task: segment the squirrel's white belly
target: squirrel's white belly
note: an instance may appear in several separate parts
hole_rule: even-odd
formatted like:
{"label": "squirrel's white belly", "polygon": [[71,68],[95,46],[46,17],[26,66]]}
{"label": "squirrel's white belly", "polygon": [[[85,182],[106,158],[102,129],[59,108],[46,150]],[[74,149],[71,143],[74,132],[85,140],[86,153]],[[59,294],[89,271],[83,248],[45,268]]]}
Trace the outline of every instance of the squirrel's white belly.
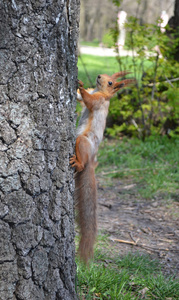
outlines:
{"label": "squirrel's white belly", "polygon": [[103,134],[105,129],[106,124],[106,120],[107,114],[105,110],[99,109],[101,110],[98,110],[94,111],[94,117],[91,126],[91,135],[96,137],[98,145],[98,147],[103,138]]}
{"label": "squirrel's white belly", "polygon": [[89,127],[89,112],[87,108],[85,108],[82,114],[77,131],[77,136],[85,134],[86,139],[87,138],[91,145],[92,152],[95,156],[96,155],[99,145],[103,139],[103,135],[106,124],[106,119],[108,112],[108,108],[109,104],[107,103],[106,102],[106,106],[94,111],[93,114],[91,122]]}

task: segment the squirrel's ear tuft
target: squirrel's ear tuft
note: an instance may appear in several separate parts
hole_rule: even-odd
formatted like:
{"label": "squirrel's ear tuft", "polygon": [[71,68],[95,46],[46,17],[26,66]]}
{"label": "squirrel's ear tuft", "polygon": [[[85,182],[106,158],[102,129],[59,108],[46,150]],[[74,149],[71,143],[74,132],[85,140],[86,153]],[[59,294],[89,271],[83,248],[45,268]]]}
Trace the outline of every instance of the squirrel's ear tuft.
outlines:
{"label": "squirrel's ear tuft", "polygon": [[122,81],[120,82],[116,82],[114,86],[114,90],[116,90],[116,91],[124,87],[125,85],[126,84]]}
{"label": "squirrel's ear tuft", "polygon": [[122,77],[126,75],[132,73],[129,71],[122,71],[120,72],[115,73],[110,77],[113,77],[111,78],[115,80],[119,77]]}
{"label": "squirrel's ear tuft", "polygon": [[116,82],[114,87],[115,91],[115,92],[124,87],[128,86],[132,84],[135,84],[137,82],[136,79],[125,79],[119,82]]}
{"label": "squirrel's ear tuft", "polygon": [[119,89],[124,87],[125,85],[125,83],[119,83],[118,87]]}

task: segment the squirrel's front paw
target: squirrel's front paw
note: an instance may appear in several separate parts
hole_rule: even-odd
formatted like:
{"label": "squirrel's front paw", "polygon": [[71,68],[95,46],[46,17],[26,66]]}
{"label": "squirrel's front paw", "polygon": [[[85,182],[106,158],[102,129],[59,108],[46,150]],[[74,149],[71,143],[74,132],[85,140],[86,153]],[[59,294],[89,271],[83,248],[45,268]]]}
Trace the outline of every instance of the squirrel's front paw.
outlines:
{"label": "squirrel's front paw", "polygon": [[70,159],[69,161],[72,167],[74,167],[74,165],[76,162],[76,155],[74,154]]}
{"label": "squirrel's front paw", "polygon": [[80,80],[78,80],[79,87],[83,87],[84,83]]}

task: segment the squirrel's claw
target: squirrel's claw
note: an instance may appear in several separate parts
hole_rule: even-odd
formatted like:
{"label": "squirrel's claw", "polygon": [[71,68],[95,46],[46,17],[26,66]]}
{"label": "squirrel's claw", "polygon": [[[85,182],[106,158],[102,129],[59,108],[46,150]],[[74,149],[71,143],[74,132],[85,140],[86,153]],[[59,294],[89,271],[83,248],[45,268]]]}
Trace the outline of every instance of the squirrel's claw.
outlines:
{"label": "squirrel's claw", "polygon": [[76,155],[74,154],[70,159],[69,161],[71,165],[75,163],[76,161]]}
{"label": "squirrel's claw", "polygon": [[84,83],[80,80],[78,80],[79,87],[83,87]]}

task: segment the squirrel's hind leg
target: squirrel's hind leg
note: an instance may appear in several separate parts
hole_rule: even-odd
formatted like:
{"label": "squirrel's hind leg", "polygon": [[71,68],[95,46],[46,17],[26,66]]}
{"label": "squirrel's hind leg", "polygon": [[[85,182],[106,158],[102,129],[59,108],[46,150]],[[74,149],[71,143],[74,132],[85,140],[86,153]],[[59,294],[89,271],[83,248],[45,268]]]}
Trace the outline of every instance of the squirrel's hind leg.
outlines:
{"label": "squirrel's hind leg", "polygon": [[86,164],[90,159],[91,153],[91,146],[89,142],[86,137],[82,136],[78,136],[76,140],[76,145],[75,149],[76,151],[76,155],[74,154],[70,159],[70,163],[73,168],[74,166],[77,172],[81,172],[84,168]]}

